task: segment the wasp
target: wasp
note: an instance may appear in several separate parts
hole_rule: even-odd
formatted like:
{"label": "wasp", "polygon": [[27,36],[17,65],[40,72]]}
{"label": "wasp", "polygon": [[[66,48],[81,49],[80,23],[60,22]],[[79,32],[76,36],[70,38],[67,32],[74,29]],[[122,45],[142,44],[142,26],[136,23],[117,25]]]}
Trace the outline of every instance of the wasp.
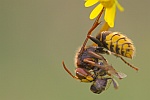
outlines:
{"label": "wasp", "polygon": [[[63,65],[65,69],[73,78],[81,80],[81,82],[90,82],[94,80],[91,74],[92,73],[89,73],[90,70],[94,70],[95,67],[101,69],[105,70],[107,73],[107,74],[111,75],[115,75],[116,76],[120,79],[124,78],[124,74],[120,74],[120,72],[117,72],[112,66],[108,64],[107,60],[100,54],[103,53],[98,50],[100,49],[101,51],[101,48],[94,46],[90,45],[92,46],[86,46],[87,41],[89,38],[87,37],[84,42],[83,44],[76,54],[75,59],[76,68],[75,70],[76,76],[73,76],[67,68],[66,69],[65,64],[63,61]],[[87,35],[88,37],[92,32],[99,24],[99,20],[102,13],[103,12],[101,12],[95,21],[93,25],[89,31]],[[102,65],[99,65],[99,61],[101,61],[105,64]],[[107,53],[107,52],[108,51],[104,52]]]}
{"label": "wasp", "polygon": [[[118,84],[113,77],[114,76],[119,77],[117,78],[121,79],[126,77],[126,74],[119,72],[114,69],[112,65],[109,65],[107,60],[102,56],[99,50],[101,50],[101,48],[94,46],[85,46],[83,49],[83,45],[79,50],[80,51],[76,53],[75,60],[76,67],[75,71],[76,75],[75,76],[69,71],[64,62],[63,61],[63,66],[66,71],[74,78],[81,81],[81,82],[85,82],[88,83],[92,82],[90,89],[93,93],[99,94],[107,89],[111,83],[112,81],[115,89],[119,88],[118,87]],[[82,49],[82,54],[81,52]]]}
{"label": "wasp", "polygon": [[[97,93],[98,94],[107,89],[108,86],[109,88],[109,81],[112,81],[114,85],[115,88],[118,88],[118,84],[117,83],[114,79],[113,76],[115,76],[119,78],[120,79],[124,78],[127,76],[123,73],[119,72],[115,70],[113,66],[108,64],[108,61],[104,58],[102,54],[108,54],[112,53],[117,56],[117,52],[116,54],[114,51],[114,53],[108,49],[109,50],[105,50],[104,51],[105,47],[100,40],[91,36],[92,31],[99,25],[99,20],[102,13],[103,12],[101,12],[94,23],[92,27],[89,31],[85,40],[83,44],[76,54],[75,58],[75,62],[76,66],[75,73],[76,74],[75,76],[69,71],[64,62],[64,60],[62,63],[64,68],[70,75],[72,77],[76,79],[82,81],[80,82],[85,82],[90,83],[88,82],[93,82],[90,89],[93,93]],[[90,45],[91,46],[86,46],[88,39],[90,39],[95,42],[98,46]],[[123,57],[119,56],[118,57],[122,58]],[[109,77],[104,77],[107,76]]]}

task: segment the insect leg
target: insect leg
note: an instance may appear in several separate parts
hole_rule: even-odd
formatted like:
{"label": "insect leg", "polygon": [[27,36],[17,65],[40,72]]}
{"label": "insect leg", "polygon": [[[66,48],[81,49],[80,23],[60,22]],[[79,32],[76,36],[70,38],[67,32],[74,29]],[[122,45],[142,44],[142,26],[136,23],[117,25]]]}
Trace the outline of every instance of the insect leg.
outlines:
{"label": "insect leg", "polygon": [[[99,21],[100,18],[104,10],[104,6],[102,10],[96,19],[90,30],[88,31],[87,36],[89,35],[91,35],[93,30],[98,26],[100,22]],[[87,37],[86,38],[84,42],[80,51],[81,54],[84,50],[84,48],[89,38]]]}
{"label": "insect leg", "polygon": [[86,63],[87,63],[94,67],[95,66],[106,71],[108,71],[108,68],[102,65],[100,65],[97,63],[88,59],[86,59],[82,60]]}
{"label": "insect leg", "polygon": [[93,66],[95,66],[106,71],[108,71],[108,74],[110,74],[114,75],[120,79],[127,77],[126,76],[126,74],[119,72],[116,71],[113,67],[114,66],[109,65],[107,60],[101,55],[96,54],[95,52],[89,51],[89,55],[90,54],[96,58],[100,60],[102,60],[104,65],[98,65],[100,64],[93,62],[95,61],[91,61],[87,59],[84,59],[84,62],[88,63]]}
{"label": "insect leg", "polygon": [[104,65],[108,65],[108,62],[103,56],[92,51],[88,51],[89,54],[96,58],[100,60],[103,60]]}
{"label": "insect leg", "polygon": [[118,57],[126,64],[130,67],[137,71],[140,70],[136,67],[135,67],[129,63],[124,59],[122,59],[124,58],[119,55],[114,53],[111,54],[116,55],[114,56]]}
{"label": "insect leg", "polygon": [[140,70],[136,67],[135,67],[129,63],[124,59],[121,57],[119,58],[125,63],[132,68],[137,71]]}
{"label": "insect leg", "polygon": [[91,29],[89,30],[87,35],[91,35],[92,31],[100,24],[99,20],[104,10],[104,6],[101,12],[100,12],[93,25]]}
{"label": "insect leg", "polygon": [[91,65],[92,66],[94,66],[104,70],[108,72],[108,75],[111,75],[109,76],[114,75],[120,79],[125,78],[121,76],[120,76],[116,70],[110,65],[106,65],[102,66],[104,65],[98,65],[100,64],[93,62],[95,61],[89,61],[91,60],[84,59],[84,63],[85,62]]}

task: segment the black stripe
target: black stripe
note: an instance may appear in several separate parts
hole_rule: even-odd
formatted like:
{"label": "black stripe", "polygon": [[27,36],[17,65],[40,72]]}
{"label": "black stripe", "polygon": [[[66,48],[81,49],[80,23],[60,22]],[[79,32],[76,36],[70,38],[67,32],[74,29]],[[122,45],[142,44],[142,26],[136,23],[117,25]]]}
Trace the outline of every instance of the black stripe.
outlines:
{"label": "black stripe", "polygon": [[122,52],[123,47],[123,43],[120,49],[118,46],[118,42],[123,39],[126,40],[126,38],[124,36],[123,38],[119,38],[116,42],[116,48],[115,49],[117,54],[120,54],[119,51],[121,48],[121,55],[123,51]]}
{"label": "black stripe", "polygon": [[108,45],[105,40],[108,35],[112,33],[111,31],[105,31],[101,33],[102,35],[101,39],[102,37],[102,43],[104,47],[105,48],[109,50]]}
{"label": "black stripe", "polygon": [[[114,45],[112,44],[112,39],[113,39],[113,37],[117,36],[117,35],[120,36],[120,34],[115,34],[111,37],[110,51],[112,51],[112,52],[116,52],[116,51],[114,51],[115,48],[114,48]],[[117,40],[117,41],[119,41]],[[116,46],[116,47],[118,47]],[[117,44],[116,44],[117,45]],[[113,48],[114,48],[114,49]]]}
{"label": "black stripe", "polygon": [[131,43],[125,43],[122,45],[121,54],[125,56],[127,52],[127,50],[131,50],[130,49],[126,49],[125,53],[123,50],[123,46],[126,44],[128,44],[128,46],[129,48]]}

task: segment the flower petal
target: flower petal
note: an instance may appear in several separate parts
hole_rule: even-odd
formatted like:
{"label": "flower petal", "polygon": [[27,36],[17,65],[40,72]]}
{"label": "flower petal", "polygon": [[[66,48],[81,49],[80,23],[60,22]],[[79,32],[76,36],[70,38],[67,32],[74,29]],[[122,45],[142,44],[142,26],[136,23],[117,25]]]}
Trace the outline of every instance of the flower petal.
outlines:
{"label": "flower petal", "polygon": [[98,15],[101,11],[103,9],[103,5],[102,4],[98,4],[100,5],[97,5],[91,13],[90,15],[90,19],[93,19],[98,16]]}
{"label": "flower petal", "polygon": [[119,4],[117,0],[115,0],[116,5],[120,11],[124,11],[124,8]]}
{"label": "flower petal", "polygon": [[85,7],[89,7],[97,3],[98,2],[100,1],[98,0],[86,0],[85,5],[84,3]]}
{"label": "flower petal", "polygon": [[101,2],[109,2],[111,0],[98,0]]}
{"label": "flower petal", "polygon": [[107,22],[110,27],[114,27],[114,23],[116,11],[116,5],[115,4],[110,8],[106,8],[105,17],[104,18],[106,22]]}

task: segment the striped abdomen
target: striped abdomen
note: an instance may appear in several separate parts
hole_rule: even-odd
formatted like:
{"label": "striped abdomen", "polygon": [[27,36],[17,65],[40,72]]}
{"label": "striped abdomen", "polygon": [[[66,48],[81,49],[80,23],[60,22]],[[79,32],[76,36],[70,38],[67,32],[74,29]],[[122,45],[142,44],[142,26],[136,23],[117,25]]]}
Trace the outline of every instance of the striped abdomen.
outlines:
{"label": "striped abdomen", "polygon": [[98,34],[96,38],[101,41],[103,47],[109,50],[110,50],[110,51],[123,56],[128,58],[132,58],[134,54],[135,49],[133,44],[131,40],[127,37],[119,32],[103,31],[105,32],[101,32],[101,34]]}

